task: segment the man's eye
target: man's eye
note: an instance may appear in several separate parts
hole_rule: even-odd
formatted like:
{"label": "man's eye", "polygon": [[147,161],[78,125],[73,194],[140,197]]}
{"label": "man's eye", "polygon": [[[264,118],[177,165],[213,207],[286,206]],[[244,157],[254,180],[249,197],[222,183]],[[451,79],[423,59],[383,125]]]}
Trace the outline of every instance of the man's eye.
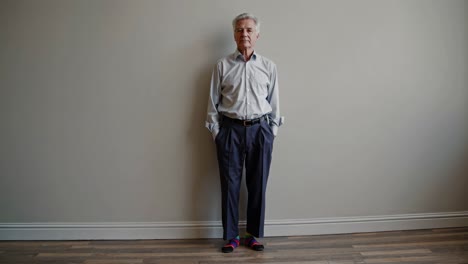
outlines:
{"label": "man's eye", "polygon": [[[235,29],[236,34],[237,33],[241,33],[244,32],[244,29],[238,28],[239,29]],[[254,29],[248,28],[250,29],[245,29],[249,34],[254,32]]]}

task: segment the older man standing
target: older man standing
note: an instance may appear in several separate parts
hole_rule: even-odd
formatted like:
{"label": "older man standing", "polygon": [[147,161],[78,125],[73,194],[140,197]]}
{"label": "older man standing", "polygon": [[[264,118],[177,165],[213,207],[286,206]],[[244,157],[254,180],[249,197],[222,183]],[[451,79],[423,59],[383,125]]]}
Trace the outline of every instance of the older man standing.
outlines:
{"label": "older man standing", "polygon": [[236,17],[233,21],[234,38],[238,49],[232,54],[218,61],[213,71],[210,90],[207,114],[206,127],[211,131],[216,145],[220,176],[222,196],[222,208],[223,238],[229,242],[221,248],[224,253],[233,252],[240,243],[238,223],[239,219],[238,209],[240,188],[244,164],[246,173],[246,182],[248,193],[247,216],[247,232],[245,238],[245,245],[253,250],[262,251],[265,247],[255,239],[264,235],[265,197],[266,188],[272,156],[273,142],[279,127],[283,121],[279,111],[279,97],[276,65],[270,60],[256,53],[254,48],[259,36],[260,22],[253,14],[244,13]]}

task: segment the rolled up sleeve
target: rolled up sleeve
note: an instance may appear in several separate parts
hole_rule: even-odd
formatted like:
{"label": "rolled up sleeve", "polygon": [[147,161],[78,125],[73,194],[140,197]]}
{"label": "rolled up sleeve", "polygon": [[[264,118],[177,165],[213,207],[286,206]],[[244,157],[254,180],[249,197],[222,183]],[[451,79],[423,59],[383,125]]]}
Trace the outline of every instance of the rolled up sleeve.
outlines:
{"label": "rolled up sleeve", "polygon": [[214,140],[219,132],[220,126],[219,124],[220,118],[218,110],[218,105],[221,98],[221,92],[220,69],[220,62],[214,67],[213,71],[210,85],[210,89],[207,110],[207,115],[205,123],[205,127],[212,133]]}
{"label": "rolled up sleeve", "polygon": [[284,117],[280,115],[279,91],[278,77],[277,72],[277,67],[273,64],[271,68],[270,81],[268,100],[272,109],[272,110],[269,114],[270,126],[275,137],[278,133],[278,129],[284,122]]}

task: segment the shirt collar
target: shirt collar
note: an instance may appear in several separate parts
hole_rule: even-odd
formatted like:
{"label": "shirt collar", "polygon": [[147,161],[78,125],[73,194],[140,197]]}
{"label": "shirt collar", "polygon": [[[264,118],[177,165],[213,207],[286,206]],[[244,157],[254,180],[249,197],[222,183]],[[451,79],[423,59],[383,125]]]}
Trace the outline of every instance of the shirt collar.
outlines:
{"label": "shirt collar", "polygon": [[[237,59],[240,57],[243,61],[243,54],[239,52],[240,51],[236,49],[234,54],[234,58]],[[255,50],[254,51],[251,57],[252,58],[250,59],[255,61],[257,59],[257,55],[258,55]]]}

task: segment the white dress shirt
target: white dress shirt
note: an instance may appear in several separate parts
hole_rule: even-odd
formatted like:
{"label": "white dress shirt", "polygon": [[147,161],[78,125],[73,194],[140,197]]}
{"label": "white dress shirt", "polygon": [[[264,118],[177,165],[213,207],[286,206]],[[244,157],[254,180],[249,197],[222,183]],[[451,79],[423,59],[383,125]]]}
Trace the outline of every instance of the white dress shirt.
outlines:
{"label": "white dress shirt", "polygon": [[236,52],[218,61],[212,75],[208,105],[206,122],[206,126],[212,133],[214,139],[219,131],[222,115],[235,119],[246,120],[254,119],[266,115],[268,116],[269,123],[275,136],[277,135],[278,127],[283,123],[284,117],[280,117],[278,82],[276,65],[270,60],[258,54],[254,51],[249,61],[245,61],[243,56],[237,49]]}

